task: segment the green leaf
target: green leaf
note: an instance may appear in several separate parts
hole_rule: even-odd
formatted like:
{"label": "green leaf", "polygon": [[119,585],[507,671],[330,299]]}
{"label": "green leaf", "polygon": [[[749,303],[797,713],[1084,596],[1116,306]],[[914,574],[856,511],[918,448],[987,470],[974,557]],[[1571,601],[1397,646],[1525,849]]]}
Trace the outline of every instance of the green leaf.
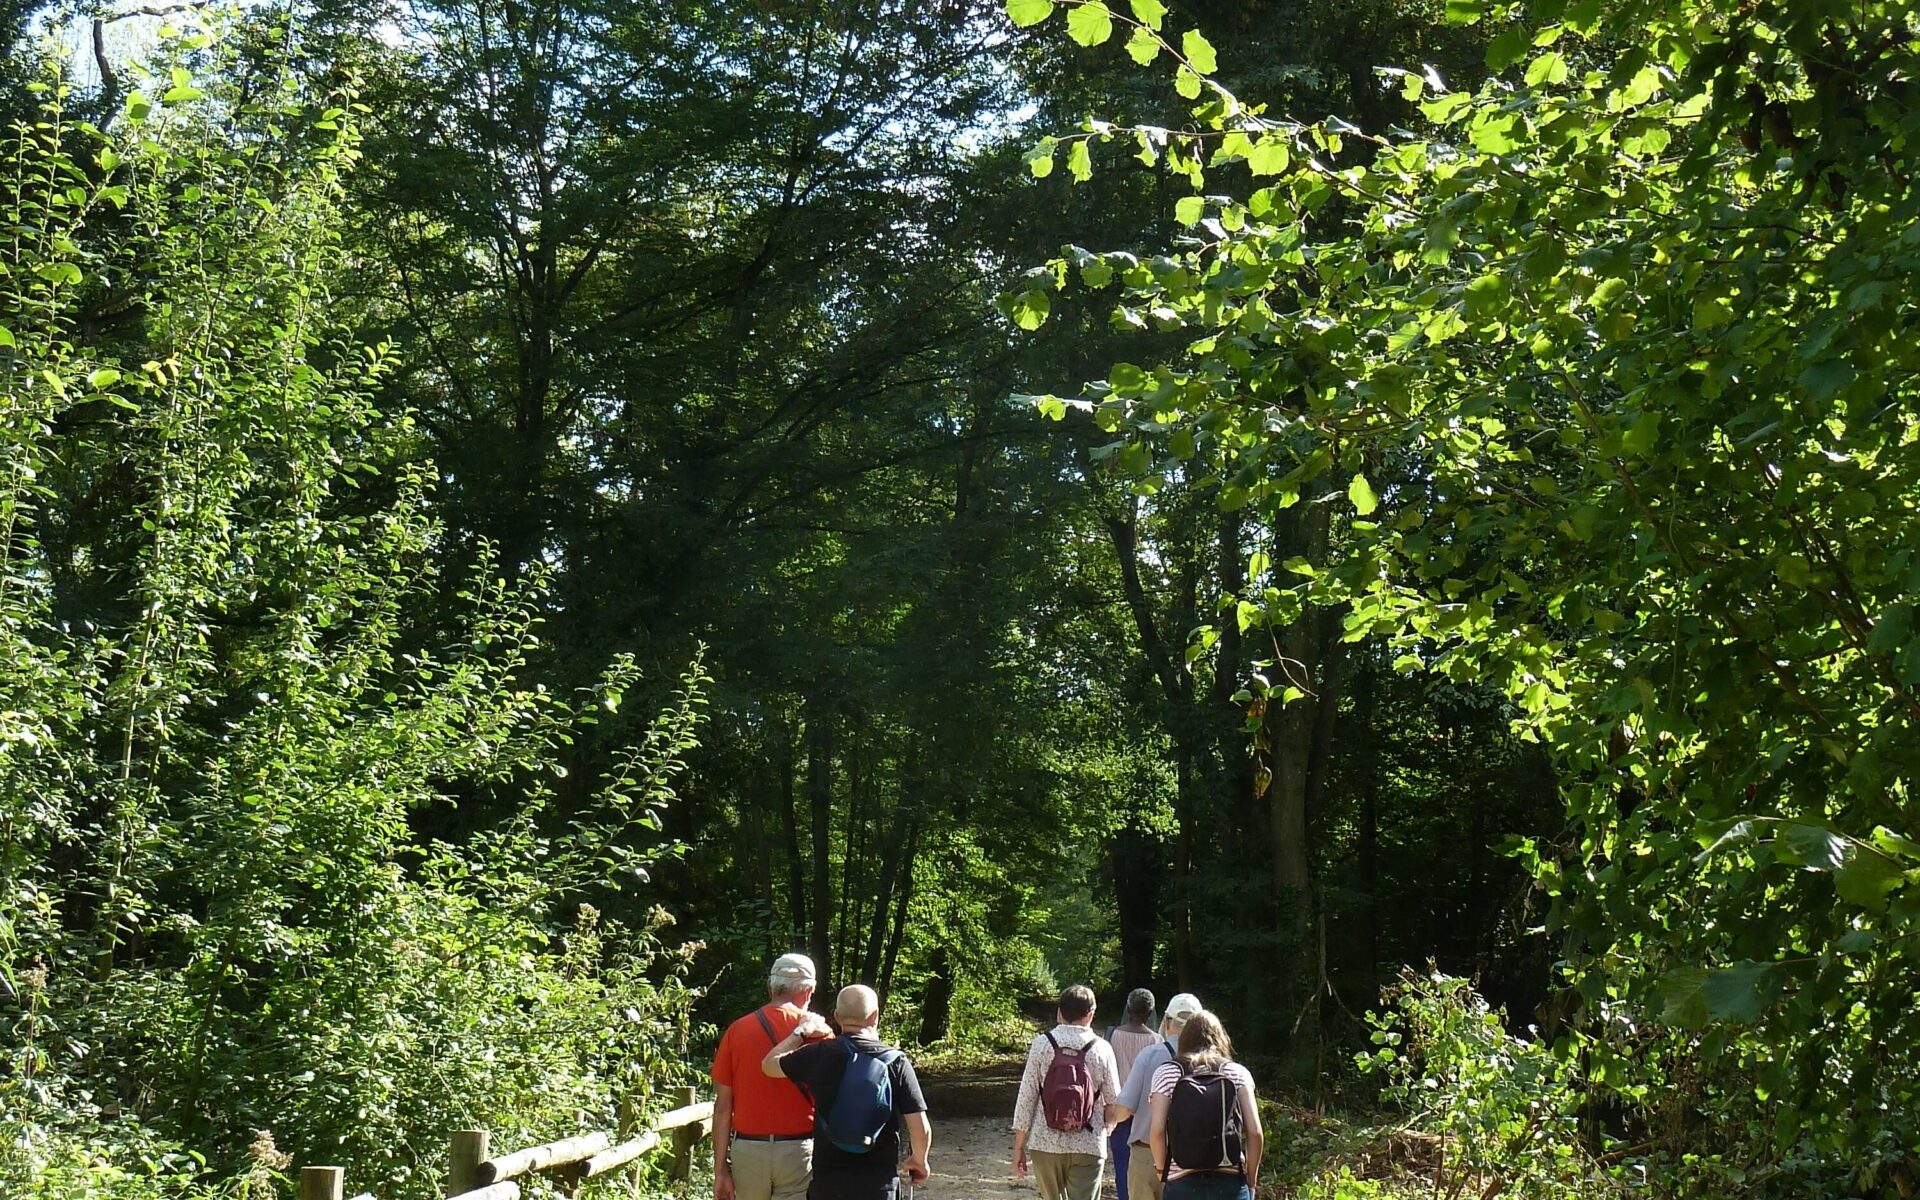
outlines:
{"label": "green leaf", "polygon": [[1477,318],[1484,318],[1493,314],[1505,300],[1508,294],[1507,284],[1502,276],[1496,273],[1489,273],[1477,277],[1464,288],[1463,296],[1467,312]]}
{"label": "green leaf", "polygon": [[1446,0],[1445,11],[1445,19],[1448,24],[1469,25],[1478,23],[1485,14],[1485,0]]}
{"label": "green leaf", "polygon": [[1101,45],[1112,35],[1113,23],[1110,12],[1102,0],[1085,0],[1068,11],[1067,24],[1069,36],[1080,45],[1089,47]]}
{"label": "green leaf", "polygon": [[1082,138],[1074,141],[1069,148],[1068,164],[1069,172],[1076,181],[1083,182],[1090,180],[1093,174],[1089,140]]}
{"label": "green leaf", "polygon": [[1627,291],[1627,284],[1625,280],[1617,277],[1610,277],[1600,281],[1589,295],[1589,305],[1596,309],[1605,309]]}
{"label": "green leaf", "polygon": [[1211,75],[1218,69],[1217,56],[1214,47],[1198,30],[1188,30],[1183,34],[1182,43],[1183,55],[1193,70],[1202,75]]}
{"label": "green leaf", "polygon": [[1790,859],[1811,870],[1824,871],[1835,871],[1846,865],[1848,857],[1848,845],[1844,839],[1830,830],[1816,826],[1790,822],[1781,824],[1778,840],[1785,843]]}
{"label": "green leaf", "polygon": [[1161,29],[1167,8],[1160,0],[1130,0],[1130,8],[1136,20],[1149,29],[1157,32]]}
{"label": "green leaf", "polygon": [[1054,153],[1058,143],[1056,138],[1046,137],[1026,152],[1025,159],[1033,177],[1037,179],[1043,179],[1051,175],[1054,168]]}
{"label": "green leaf", "polygon": [[1485,55],[1485,61],[1489,70],[1497,73],[1503,71],[1521,58],[1531,46],[1531,38],[1529,30],[1523,26],[1513,26],[1502,32],[1489,43]]}
{"label": "green leaf", "polygon": [[89,373],[87,380],[88,386],[97,391],[104,389],[120,381],[122,373],[114,368],[99,368]]}
{"label": "green leaf", "polygon": [[1044,290],[1031,290],[1015,295],[1008,313],[1019,328],[1030,331],[1039,329],[1045,322],[1050,311],[1050,297]]}
{"label": "green leaf", "polygon": [[1368,516],[1378,509],[1378,498],[1370,482],[1363,473],[1356,473],[1350,483],[1347,494],[1357,513],[1362,516]]}
{"label": "green leaf", "polygon": [[1175,210],[1176,219],[1183,225],[1190,227],[1197,225],[1204,215],[1205,207],[1204,197],[1199,196],[1185,196],[1176,201]]}
{"label": "green leaf", "polygon": [[1148,65],[1154,60],[1160,49],[1161,42],[1144,28],[1135,27],[1124,47],[1128,55],[1139,65]]}
{"label": "green leaf", "polygon": [[82,273],[76,265],[66,262],[41,263],[34,268],[36,274],[45,281],[55,286],[79,284],[83,279]]}
{"label": "green leaf", "polygon": [[1884,826],[1876,826],[1871,838],[1872,845],[1882,853],[1894,858],[1900,858],[1920,864],[1920,842],[1900,834]]}
{"label": "green leaf", "polygon": [[1496,155],[1510,153],[1518,144],[1514,134],[1520,118],[1515,114],[1486,111],[1477,116],[1470,126],[1470,138],[1474,147],[1485,153]]}
{"label": "green leaf", "polygon": [[1043,22],[1053,13],[1055,6],[1052,0],[1006,0],[1005,11],[1012,22],[1018,27],[1030,27]]}
{"label": "green leaf", "polygon": [[1544,84],[1555,85],[1565,82],[1569,75],[1568,65],[1563,55],[1557,51],[1550,51],[1536,57],[1529,65],[1525,75],[1525,81],[1529,87],[1538,87]]}
{"label": "green leaf", "polygon": [[1253,146],[1247,157],[1249,169],[1254,176],[1276,175],[1285,172],[1290,164],[1291,148],[1285,135],[1277,133],[1264,134]]}
{"label": "green leaf", "polygon": [[1847,863],[1833,874],[1836,891],[1843,900],[1860,907],[1876,910],[1883,908],[1887,898],[1904,880],[1904,873],[1899,866],[1880,853],[1850,848],[1852,852]]}
{"label": "green leaf", "polygon": [[1692,321],[1694,329],[1707,330],[1727,323],[1733,319],[1734,313],[1732,307],[1723,298],[1709,295],[1697,295],[1694,300],[1692,312]]}
{"label": "green leaf", "polygon": [[1175,83],[1177,93],[1187,99],[1197,99],[1203,90],[1203,81],[1191,68],[1183,64],[1176,72]]}
{"label": "green leaf", "polygon": [[1851,384],[1855,376],[1855,369],[1845,360],[1835,359],[1813,364],[1798,374],[1797,383],[1815,401],[1824,401],[1830,399]]}
{"label": "green leaf", "polygon": [[1745,961],[1707,973],[1701,981],[1700,998],[1712,1019],[1739,1023],[1750,1023],[1759,1019],[1763,1011],[1761,986],[1775,966],[1770,963]]}
{"label": "green leaf", "polygon": [[1702,994],[1709,974],[1703,969],[1692,965],[1669,971],[1660,981],[1658,989],[1664,1003],[1662,1018],[1666,1023],[1689,1029],[1698,1029],[1709,1022],[1711,1015]]}
{"label": "green leaf", "polygon": [[17,346],[17,342],[13,333],[10,329],[4,326],[0,326],[0,347],[13,348]]}
{"label": "green leaf", "polygon": [[1467,110],[1473,98],[1469,92],[1451,92],[1423,102],[1419,105],[1424,116],[1437,124],[1445,124],[1456,118]]}
{"label": "green leaf", "polygon": [[1643,458],[1651,453],[1656,443],[1661,420],[1660,413],[1642,412],[1634,417],[1625,430],[1622,437],[1622,447],[1628,453]]}
{"label": "green leaf", "polygon": [[1583,542],[1591,540],[1601,513],[1595,505],[1579,505],[1572,510],[1563,524],[1568,532],[1575,540]]}

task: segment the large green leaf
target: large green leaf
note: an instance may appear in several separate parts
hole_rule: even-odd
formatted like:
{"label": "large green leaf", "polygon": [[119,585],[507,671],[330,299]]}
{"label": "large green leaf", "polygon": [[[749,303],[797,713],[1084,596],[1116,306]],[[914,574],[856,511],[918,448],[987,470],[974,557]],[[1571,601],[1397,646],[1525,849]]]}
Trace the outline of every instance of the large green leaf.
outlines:
{"label": "large green leaf", "polygon": [[1005,0],[1005,10],[1009,18],[1016,26],[1029,27],[1042,23],[1053,13],[1055,5],[1051,0]]}

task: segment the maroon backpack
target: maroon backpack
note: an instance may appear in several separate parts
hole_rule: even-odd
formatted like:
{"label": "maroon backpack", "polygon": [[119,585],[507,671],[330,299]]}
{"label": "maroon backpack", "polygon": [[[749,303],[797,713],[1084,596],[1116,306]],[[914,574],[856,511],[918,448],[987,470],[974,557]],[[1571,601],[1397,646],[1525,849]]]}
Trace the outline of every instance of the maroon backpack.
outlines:
{"label": "maroon backpack", "polygon": [[1064,1048],[1049,1030],[1044,1036],[1053,1047],[1054,1055],[1041,1085],[1041,1100],[1048,1126],[1057,1131],[1072,1133],[1085,1131],[1092,1126],[1095,1103],[1095,1090],[1085,1055],[1095,1042],[1078,1049]]}

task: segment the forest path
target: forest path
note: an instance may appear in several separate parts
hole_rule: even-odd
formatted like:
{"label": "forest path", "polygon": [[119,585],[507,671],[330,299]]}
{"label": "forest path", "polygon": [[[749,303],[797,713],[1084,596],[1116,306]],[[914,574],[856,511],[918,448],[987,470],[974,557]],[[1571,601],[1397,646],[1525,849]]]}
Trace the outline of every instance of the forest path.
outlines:
{"label": "forest path", "polygon": [[[934,1144],[931,1159],[932,1177],[926,1185],[915,1190],[915,1200],[999,1200],[1006,1197],[1036,1196],[1031,1179],[1017,1184],[1012,1175],[1010,1125],[1023,1063],[1019,1057],[1006,1057],[967,1067],[925,1072],[920,1075],[934,1129]],[[1103,1184],[1103,1197],[1115,1195],[1110,1169]]]}

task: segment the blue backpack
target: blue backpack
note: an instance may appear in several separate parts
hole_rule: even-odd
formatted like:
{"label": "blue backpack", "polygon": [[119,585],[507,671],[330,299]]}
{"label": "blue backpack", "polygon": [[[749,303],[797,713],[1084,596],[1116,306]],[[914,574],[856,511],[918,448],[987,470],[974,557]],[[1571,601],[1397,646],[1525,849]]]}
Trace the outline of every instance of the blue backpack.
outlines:
{"label": "blue backpack", "polygon": [[855,1154],[867,1154],[890,1127],[894,1117],[890,1065],[902,1055],[898,1049],[890,1049],[880,1054],[872,1054],[862,1050],[849,1039],[843,1037],[839,1040],[848,1050],[850,1057],[830,1112],[816,1114],[816,1133],[842,1151]]}

